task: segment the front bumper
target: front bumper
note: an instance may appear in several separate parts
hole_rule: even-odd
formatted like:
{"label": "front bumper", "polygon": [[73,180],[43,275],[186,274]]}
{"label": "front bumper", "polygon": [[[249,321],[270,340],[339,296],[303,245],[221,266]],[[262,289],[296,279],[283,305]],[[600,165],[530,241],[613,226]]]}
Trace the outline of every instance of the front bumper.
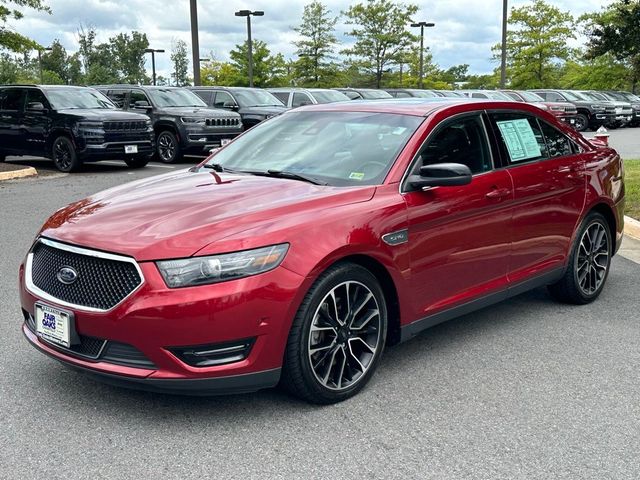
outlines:
{"label": "front bumper", "polygon": [[[142,353],[152,366],[141,368],[110,362],[102,354],[95,358],[85,358],[41,339],[24,323],[23,328],[24,335],[31,344],[43,353],[106,382],[141,389],[166,392],[204,395],[253,391],[274,386],[278,381],[290,325],[300,300],[298,295],[305,278],[282,267],[253,277],[206,286],[171,289],[167,288],[153,261],[139,264],[145,279],[141,287],[114,308],[106,312],[92,312],[41,299],[26,287],[24,265],[20,269],[20,290],[21,304],[25,314],[34,316],[36,301],[74,313],[75,329],[80,336],[100,339],[130,345]],[[248,355],[241,360],[214,366],[196,367],[188,364],[171,350],[179,347],[221,344],[248,338],[254,339]]]}
{"label": "front bumper", "polygon": [[180,140],[181,148],[186,151],[199,152],[205,152],[212,148],[222,147],[222,140],[232,140],[243,132],[235,128],[228,128],[228,132],[220,129],[206,128],[204,129],[184,129],[180,134]]}
{"label": "front bumper", "polygon": [[[150,139],[145,141],[115,142],[111,142],[99,144],[86,144],[84,148],[78,152],[78,156],[81,160],[88,161],[106,159],[137,158],[149,158],[153,155],[155,148],[155,142]],[[131,146],[134,145],[137,147],[137,153],[131,154],[125,152],[125,146]]]}

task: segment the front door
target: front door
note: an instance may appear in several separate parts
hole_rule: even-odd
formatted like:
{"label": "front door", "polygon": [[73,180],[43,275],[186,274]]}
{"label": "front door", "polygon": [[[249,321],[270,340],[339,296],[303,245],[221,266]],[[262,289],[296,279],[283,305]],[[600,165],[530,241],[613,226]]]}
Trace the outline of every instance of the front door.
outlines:
{"label": "front door", "polygon": [[512,211],[512,185],[509,173],[503,169],[495,169],[486,133],[486,124],[482,114],[478,112],[443,121],[427,139],[411,169],[413,175],[423,165],[448,162],[466,164],[473,174],[472,182],[464,186],[431,188],[425,191],[408,191],[404,194],[408,214],[411,279],[411,294],[416,318],[423,318],[493,292],[505,290],[507,282],[507,272],[510,247],[510,223]]}
{"label": "front door", "polygon": [[[24,133],[25,147],[25,152],[35,155],[48,155],[46,141],[49,136],[51,128],[51,115],[50,106],[44,94],[39,89],[31,88],[27,90],[25,107],[25,111],[23,116],[22,127]],[[40,104],[45,110],[39,108]]]}

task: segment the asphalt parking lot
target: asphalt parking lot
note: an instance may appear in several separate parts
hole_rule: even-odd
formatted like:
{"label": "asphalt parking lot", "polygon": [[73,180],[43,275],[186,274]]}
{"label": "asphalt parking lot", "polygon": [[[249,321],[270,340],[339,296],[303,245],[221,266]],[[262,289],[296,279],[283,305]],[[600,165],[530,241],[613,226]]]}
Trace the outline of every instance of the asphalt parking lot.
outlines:
{"label": "asphalt parking lot", "polygon": [[375,378],[359,396],[340,404],[326,407],[309,406],[275,390],[233,397],[193,398],[144,393],[105,386],[69,370],[33,350],[22,337],[16,278],[17,268],[41,223],[57,208],[96,191],[137,178],[163,173],[190,165],[169,166],[153,164],[142,170],[130,171],[120,161],[91,165],[82,174],[56,174],[45,161],[25,160],[40,171],[40,177],[0,183],[0,239],[3,250],[0,260],[0,400],[2,431],[0,438],[0,478],[15,479],[98,478],[400,478],[547,479],[551,478],[636,479],[640,477],[640,329],[638,325],[640,265],[620,256],[615,257],[606,289],[596,303],[578,308],[554,303],[542,289],[428,330],[408,343],[389,349]]}

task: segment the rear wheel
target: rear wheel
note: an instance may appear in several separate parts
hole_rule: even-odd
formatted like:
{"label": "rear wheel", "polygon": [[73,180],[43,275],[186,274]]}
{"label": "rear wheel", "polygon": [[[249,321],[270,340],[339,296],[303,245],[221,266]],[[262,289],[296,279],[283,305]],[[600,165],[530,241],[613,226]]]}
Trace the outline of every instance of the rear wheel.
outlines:
{"label": "rear wheel", "polygon": [[587,116],[581,113],[580,113],[576,116],[574,128],[579,132],[585,131],[588,127],[589,122]]}
{"label": "rear wheel", "polygon": [[576,304],[588,304],[597,298],[604,287],[609,271],[613,249],[612,238],[608,223],[603,215],[596,212],[591,212],[582,223],[572,250],[568,266],[563,278],[558,282],[548,287],[553,297],[564,302]]}
{"label": "rear wheel", "polygon": [[145,167],[149,162],[149,158],[126,158],[125,162],[129,168],[136,169]]}
{"label": "rear wheel", "polygon": [[307,294],[294,320],[288,340],[283,368],[282,383],[285,388],[295,395],[313,403],[328,404],[344,400],[354,395],[364,387],[376,369],[384,348],[387,326],[387,312],[383,292],[376,278],[366,268],[350,263],[343,263],[332,267],[319,278]]}
{"label": "rear wheel", "polygon": [[78,159],[75,147],[70,139],[65,136],[57,137],[52,144],[52,159],[56,167],[59,171],[67,173],[79,170],[82,164],[80,160]]}
{"label": "rear wheel", "polygon": [[181,159],[182,155],[176,135],[172,131],[165,130],[158,134],[156,143],[157,147],[156,148],[158,160],[164,163],[173,163]]}

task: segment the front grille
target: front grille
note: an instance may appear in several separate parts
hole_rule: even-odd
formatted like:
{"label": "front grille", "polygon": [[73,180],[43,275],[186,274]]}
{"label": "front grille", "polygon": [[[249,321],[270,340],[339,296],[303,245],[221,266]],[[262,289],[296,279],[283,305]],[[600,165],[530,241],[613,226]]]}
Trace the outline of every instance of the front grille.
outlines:
{"label": "front grille", "polygon": [[[120,302],[138,287],[142,283],[142,279],[135,265],[129,261],[123,261],[82,254],[66,250],[64,245],[54,247],[39,241],[32,250],[31,280],[35,287],[57,299],[73,305],[103,310],[109,310]],[[66,284],[58,279],[58,273],[64,267],[70,267],[77,272],[77,278],[72,284]]]}
{"label": "front grille", "polygon": [[610,114],[615,114],[616,112],[616,110],[614,106],[610,106],[605,107],[605,113]]}
{"label": "front grille", "polygon": [[207,126],[215,126],[232,127],[239,126],[240,122],[239,118],[207,118],[205,122]]}
{"label": "front grille", "polygon": [[91,337],[82,335],[78,335],[81,343],[72,345],[68,348],[57,346],[48,342],[47,343],[55,348],[72,352],[74,354],[92,359],[96,359],[100,354],[105,344],[105,340],[94,337]]}
{"label": "front grille", "polygon": [[104,128],[106,132],[112,132],[143,131],[147,131],[148,126],[146,121],[109,121],[104,123]]}
{"label": "front grille", "polygon": [[144,368],[155,369],[157,368],[153,362],[147,358],[144,354],[134,347],[130,345],[122,343],[109,341],[103,354],[101,355],[100,360],[105,362],[138,368]]}
{"label": "front grille", "polygon": [[565,107],[565,113],[570,114],[577,114],[577,108],[573,107]]}

